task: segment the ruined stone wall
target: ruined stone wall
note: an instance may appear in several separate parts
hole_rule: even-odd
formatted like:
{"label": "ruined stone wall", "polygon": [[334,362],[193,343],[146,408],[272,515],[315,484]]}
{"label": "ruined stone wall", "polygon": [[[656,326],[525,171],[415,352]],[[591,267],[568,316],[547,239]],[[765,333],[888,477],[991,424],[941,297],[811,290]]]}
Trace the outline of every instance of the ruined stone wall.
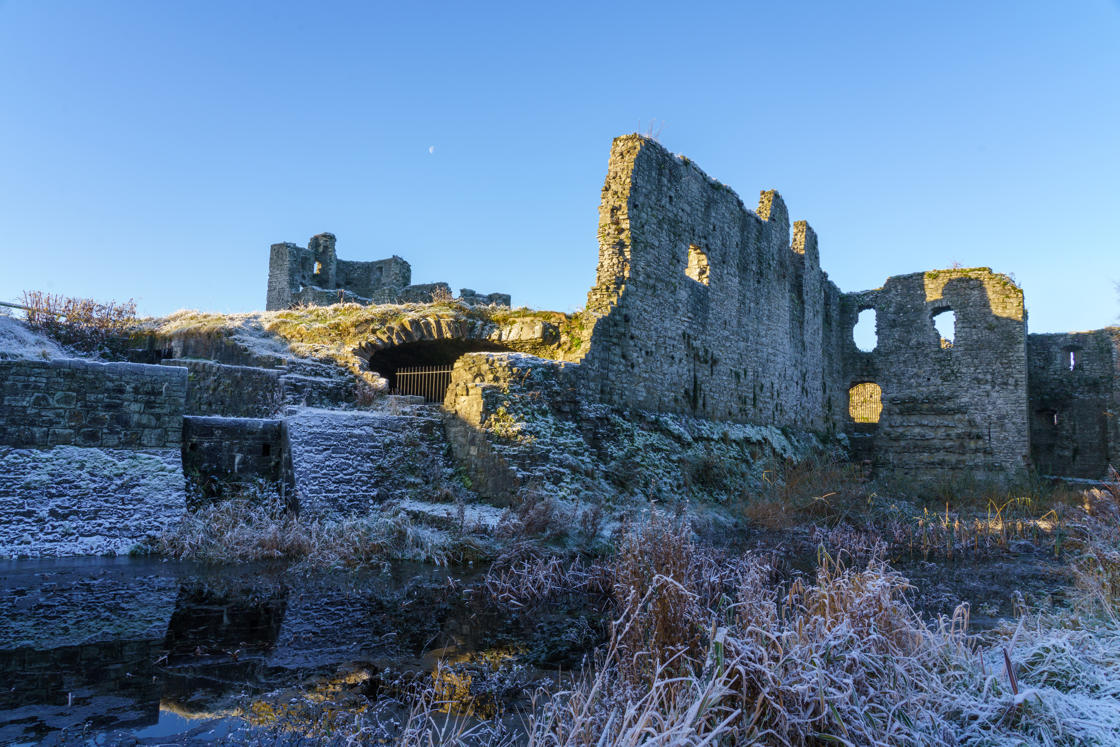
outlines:
{"label": "ruined stone wall", "polygon": [[[373,261],[351,261],[338,259],[336,251],[336,237],[328,232],[311,237],[307,249],[291,243],[280,243],[271,245],[266,310],[281,310],[297,305],[330,305],[340,303],[376,304],[427,303],[434,298],[451,298],[450,286],[445,282],[411,285],[411,266],[399,256]],[[468,305],[486,304],[510,305],[510,295],[497,293],[485,295],[465,288],[459,300]]]}
{"label": "ruined stone wall", "polygon": [[[867,433],[874,439],[870,454],[878,470],[888,470],[895,476],[925,480],[969,475],[994,477],[1015,472],[1028,465],[1026,326],[1022,292],[1008,277],[982,268],[933,271],[889,278],[881,289],[844,295],[840,321],[845,332],[844,353],[845,387],[869,381],[881,387],[882,410],[877,427],[857,426],[848,418],[849,431]],[[872,352],[860,352],[850,335],[860,310],[874,309],[878,342]],[[955,334],[950,345],[935,328],[933,315],[949,311],[955,314]]]}
{"label": "ruined stone wall", "polygon": [[1120,327],[1087,332],[1056,334],[1030,334],[1027,343],[1029,372],[1031,453],[1035,468],[1042,474],[1097,479],[1104,477],[1110,464],[1120,466]]}
{"label": "ruined stone wall", "polygon": [[113,448],[177,448],[180,443],[187,385],[187,372],[183,368],[126,363],[102,363],[74,358],[48,361],[0,361],[0,445],[41,448],[64,444]]}
{"label": "ruined stone wall", "polygon": [[243,418],[266,418],[275,415],[283,405],[284,401],[281,379],[282,370],[247,366],[231,366],[207,360],[181,359],[163,360],[162,365],[183,367],[188,370],[186,413],[193,415],[213,415]]}
{"label": "ruined stone wall", "polygon": [[676,412],[715,419],[829,430],[837,423],[835,382],[840,379],[834,322],[839,306],[839,291],[820,269],[816,235],[806,223],[795,224],[792,242],[787,209],[777,192],[763,192],[757,213],[747,209],[732,190],[707,176],[689,160],[674,156],[649,138],[632,135],[614,140],[600,208],[600,253],[596,284],[588,294],[587,310],[598,316],[583,365],[588,395],[606,403],[660,412]]}
{"label": "ruined stone wall", "polygon": [[366,262],[338,260],[336,250],[336,237],[328,232],[311,237],[307,249],[291,243],[280,243],[271,245],[266,310],[286,309],[297,303],[324,305],[346,301],[368,303],[376,295],[394,296],[411,283],[411,268],[403,258],[395,255],[388,259]]}
{"label": "ruined stone wall", "polygon": [[285,474],[285,457],[283,421],[276,419],[232,418],[209,416],[186,416],[183,425],[182,463],[184,472],[199,494],[194,497],[213,498],[226,494],[230,486],[260,483],[266,486],[279,487],[283,485]]}

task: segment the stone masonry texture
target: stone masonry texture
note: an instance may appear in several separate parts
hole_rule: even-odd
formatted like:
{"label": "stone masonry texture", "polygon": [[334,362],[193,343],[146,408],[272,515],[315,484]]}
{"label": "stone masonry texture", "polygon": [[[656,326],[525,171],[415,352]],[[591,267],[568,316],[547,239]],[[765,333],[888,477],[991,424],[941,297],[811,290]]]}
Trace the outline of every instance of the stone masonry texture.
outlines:
{"label": "stone masonry texture", "polygon": [[1088,332],[1053,334],[1032,334],[1028,336],[1029,410],[1033,462],[1041,473],[1093,479],[1102,479],[1110,465],[1120,466],[1120,327]]}
{"label": "stone masonry texture", "polygon": [[[965,474],[999,477],[1029,466],[1029,430],[1027,416],[1026,323],[1022,291],[1008,277],[984,268],[933,271],[889,278],[881,289],[845,295],[842,300],[841,327],[847,331],[854,329],[860,310],[875,310],[877,342],[871,353],[858,350],[850,334],[845,336],[843,389],[868,381],[882,389],[882,411],[877,428],[871,428],[874,466],[906,479],[947,479]],[[949,311],[956,317],[953,343],[942,340],[932,317]]]}
{"label": "stone masonry texture", "polygon": [[74,359],[60,359],[49,361],[1,361],[0,369],[0,445],[39,448],[70,444],[91,447],[118,448],[179,449],[187,387],[187,370],[178,367],[125,363],[104,363]]}
{"label": "stone masonry texture", "polygon": [[650,139],[635,135],[617,138],[613,143],[599,214],[600,255],[596,283],[588,294],[587,311],[597,316],[589,350],[581,363],[589,397],[616,405],[732,421],[780,425],[824,431],[833,429],[840,395],[831,385],[839,379],[835,321],[840,293],[820,269],[816,235],[806,223],[795,224],[792,237],[786,207],[777,192],[762,192],[758,212],[748,210],[732,190],[707,176],[689,160],[675,156]]}
{"label": "stone masonry texture", "polygon": [[265,418],[273,416],[280,410],[284,402],[281,380],[282,370],[245,366],[231,366],[207,360],[183,359],[163,360],[163,365],[184,367],[188,373],[186,412],[192,415],[217,415],[229,417],[256,418]]}

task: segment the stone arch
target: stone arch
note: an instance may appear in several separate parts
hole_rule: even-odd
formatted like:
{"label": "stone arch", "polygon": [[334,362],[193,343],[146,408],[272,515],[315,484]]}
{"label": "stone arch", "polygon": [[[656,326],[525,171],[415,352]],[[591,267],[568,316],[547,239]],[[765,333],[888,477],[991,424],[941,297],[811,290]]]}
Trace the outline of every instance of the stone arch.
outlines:
{"label": "stone arch", "polygon": [[357,347],[354,352],[364,363],[366,368],[385,379],[390,391],[396,389],[396,374],[399,369],[422,366],[451,366],[462,355],[469,352],[496,351],[508,351],[513,349],[510,344],[516,336],[515,330],[488,322],[472,319],[417,318],[403,320],[377,331],[370,340]]}

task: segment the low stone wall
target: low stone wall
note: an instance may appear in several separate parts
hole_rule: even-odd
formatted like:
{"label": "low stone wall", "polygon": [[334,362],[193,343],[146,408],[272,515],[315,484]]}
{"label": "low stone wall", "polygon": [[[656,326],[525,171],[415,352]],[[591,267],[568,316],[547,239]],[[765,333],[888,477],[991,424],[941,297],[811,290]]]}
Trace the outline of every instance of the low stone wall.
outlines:
{"label": "low stone wall", "polygon": [[439,498],[454,476],[442,432],[440,416],[429,406],[412,408],[407,414],[397,415],[387,412],[321,410],[308,408],[299,410],[285,419],[294,478],[294,489],[301,514],[309,516],[367,516],[385,501],[411,498],[429,500]]}
{"label": "low stone wall", "polygon": [[0,557],[35,557],[122,554],[180,520],[186,505],[180,453],[177,444],[175,449],[136,450],[59,446],[48,449],[25,449],[0,446]]}
{"label": "low stone wall", "polygon": [[275,415],[282,408],[283,396],[281,381],[282,370],[256,367],[228,365],[206,360],[180,359],[162,360],[163,365],[187,368],[188,374],[186,412],[192,415],[209,415],[244,418],[267,418]]}
{"label": "low stone wall", "polygon": [[33,448],[70,444],[89,447],[120,448],[178,448],[181,439],[182,421],[186,402],[187,372],[181,368],[125,363],[105,363],[76,359],[63,359],[48,361],[0,361],[0,445]]}
{"label": "low stone wall", "polygon": [[283,421],[274,419],[230,418],[211,416],[188,416],[184,418],[182,459],[184,472],[201,498],[216,498],[225,495],[228,487],[260,482],[284,492],[285,458]]}

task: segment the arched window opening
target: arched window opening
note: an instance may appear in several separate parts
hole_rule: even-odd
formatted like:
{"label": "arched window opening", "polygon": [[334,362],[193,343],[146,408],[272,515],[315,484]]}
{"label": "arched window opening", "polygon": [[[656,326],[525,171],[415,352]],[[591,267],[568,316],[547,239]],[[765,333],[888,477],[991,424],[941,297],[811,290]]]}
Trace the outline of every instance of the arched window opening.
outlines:
{"label": "arched window opening", "polygon": [[941,309],[932,313],[932,321],[935,328],[939,334],[941,348],[948,349],[954,346],[956,322],[955,312],[950,309]]}
{"label": "arched window opening", "polygon": [[693,280],[706,286],[709,285],[709,277],[710,269],[707,255],[698,245],[689,245],[688,262],[686,268],[686,275]]}
{"label": "arched window opening", "polygon": [[878,424],[882,410],[882,391],[880,386],[871,382],[864,382],[853,385],[849,390],[849,414],[854,422],[859,423]]}
{"label": "arched window opening", "polygon": [[853,331],[853,339],[857,348],[864,352],[873,352],[877,346],[877,318],[874,308],[860,310],[857,321]]}

